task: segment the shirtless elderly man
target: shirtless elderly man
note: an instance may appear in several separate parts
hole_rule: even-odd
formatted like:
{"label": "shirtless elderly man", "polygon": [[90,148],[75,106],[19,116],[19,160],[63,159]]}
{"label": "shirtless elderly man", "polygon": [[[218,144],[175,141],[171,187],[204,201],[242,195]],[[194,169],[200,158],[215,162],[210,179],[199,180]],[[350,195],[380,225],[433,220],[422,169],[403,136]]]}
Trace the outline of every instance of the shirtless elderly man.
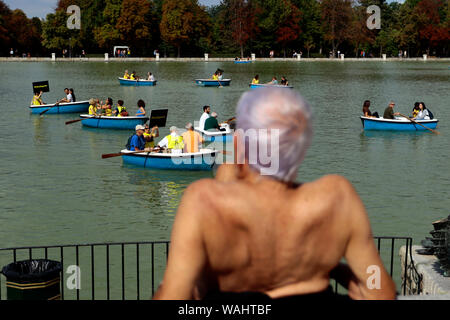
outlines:
{"label": "shirtless elderly man", "polygon": [[[375,246],[368,217],[363,204],[350,182],[338,175],[329,175],[312,182],[295,184],[297,172],[312,136],[310,108],[298,93],[281,89],[269,88],[245,93],[239,101],[237,109],[237,131],[235,141],[237,153],[238,164],[225,164],[220,166],[214,179],[203,179],[192,184],[186,189],[177,212],[171,235],[171,248],[163,281],[154,298],[159,299],[202,299],[215,292],[215,297],[229,297],[228,293],[249,293],[264,294],[272,298],[301,297],[315,296],[333,297],[329,283],[331,276],[348,287],[349,297],[353,299],[394,299],[396,295],[394,283],[386,271]],[[249,129],[279,129],[279,150],[278,169],[267,176],[267,166],[258,158],[253,164],[249,155],[250,144],[246,143],[239,129],[245,132]],[[258,143],[268,144],[275,143],[270,135],[258,135]],[[378,270],[379,286],[375,288],[367,284],[374,276],[374,270]],[[342,258],[346,259],[347,265],[340,263]]]}

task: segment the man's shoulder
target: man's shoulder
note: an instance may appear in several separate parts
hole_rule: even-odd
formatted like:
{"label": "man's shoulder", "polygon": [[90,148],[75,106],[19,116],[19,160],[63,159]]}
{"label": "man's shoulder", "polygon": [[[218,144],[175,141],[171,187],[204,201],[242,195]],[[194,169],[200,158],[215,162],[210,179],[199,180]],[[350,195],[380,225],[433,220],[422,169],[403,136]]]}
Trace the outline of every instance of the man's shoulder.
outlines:
{"label": "man's shoulder", "polygon": [[354,190],[352,184],[344,177],[340,175],[336,174],[329,174],[331,175],[326,175],[314,181],[305,183],[302,188],[298,188],[299,192],[306,192],[310,195],[316,195],[321,198],[326,197],[341,197],[345,194],[349,192]]}

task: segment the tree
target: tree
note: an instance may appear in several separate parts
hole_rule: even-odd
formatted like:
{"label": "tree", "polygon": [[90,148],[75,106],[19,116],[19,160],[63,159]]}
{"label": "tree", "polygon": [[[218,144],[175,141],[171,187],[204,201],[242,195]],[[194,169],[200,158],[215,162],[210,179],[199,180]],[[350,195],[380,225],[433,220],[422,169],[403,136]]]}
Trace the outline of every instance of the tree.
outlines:
{"label": "tree", "polygon": [[419,38],[425,45],[427,54],[430,54],[430,49],[435,48],[441,44],[443,48],[450,39],[450,35],[448,25],[442,24],[439,9],[443,7],[443,0],[421,0],[415,8],[414,13],[417,18],[417,22],[419,27]]}
{"label": "tree", "polygon": [[353,14],[353,20],[351,26],[351,32],[350,39],[354,47],[355,51],[355,56],[358,57],[359,55],[359,49],[362,47],[366,47],[370,44],[375,42],[375,31],[368,29],[366,24],[367,18],[366,7],[362,6],[354,7]]}
{"label": "tree", "polygon": [[299,25],[301,18],[301,11],[294,5],[286,0],[283,0],[282,2],[284,10],[280,16],[280,21],[282,21],[276,33],[277,37],[277,42],[280,43],[283,49],[284,57],[286,57],[286,46],[298,38],[301,31]]}
{"label": "tree", "polygon": [[147,47],[152,38],[152,33],[151,33],[153,21],[152,10],[152,5],[150,1],[146,0],[123,0],[119,18],[116,27],[120,34],[120,38],[139,52],[142,53],[145,47]]}
{"label": "tree", "polygon": [[48,14],[45,21],[42,26],[42,35],[43,39],[42,43],[45,48],[52,50],[58,50],[71,47],[79,48],[82,46],[82,42],[80,39],[80,34],[75,30],[69,30],[66,25],[67,21],[68,15],[65,11],[61,10],[57,10],[54,14]]}
{"label": "tree", "polygon": [[210,24],[209,18],[204,8],[199,6],[196,0],[166,0],[163,5],[162,12],[162,16],[160,26],[161,37],[166,42],[177,47],[177,56],[180,57],[182,46],[190,44],[198,44],[199,39],[203,37],[207,37]]}
{"label": "tree", "polygon": [[323,23],[323,27],[325,34],[325,40],[330,41],[332,48],[332,53],[334,57],[339,45],[351,38],[351,28],[350,28],[352,17],[352,9],[350,0],[321,0],[321,8]]}
{"label": "tree", "polygon": [[301,32],[299,36],[300,43],[307,51],[307,57],[310,58],[310,50],[318,47],[322,44],[323,38],[323,33],[321,29],[321,16],[320,5],[317,0],[292,0],[292,1],[302,13],[302,17],[299,23],[300,28]]}
{"label": "tree", "polygon": [[228,0],[224,2],[227,9],[226,14],[229,18],[229,23],[232,36],[233,40],[240,48],[241,59],[244,57],[244,47],[248,41],[254,34],[258,29],[256,25],[256,18],[254,9],[251,1],[245,0]]}
{"label": "tree", "polygon": [[120,32],[116,27],[120,14],[122,4],[122,0],[105,0],[105,8],[103,11],[103,18],[104,22],[102,26],[94,28],[94,36],[96,41],[100,47],[109,50],[120,38]]}

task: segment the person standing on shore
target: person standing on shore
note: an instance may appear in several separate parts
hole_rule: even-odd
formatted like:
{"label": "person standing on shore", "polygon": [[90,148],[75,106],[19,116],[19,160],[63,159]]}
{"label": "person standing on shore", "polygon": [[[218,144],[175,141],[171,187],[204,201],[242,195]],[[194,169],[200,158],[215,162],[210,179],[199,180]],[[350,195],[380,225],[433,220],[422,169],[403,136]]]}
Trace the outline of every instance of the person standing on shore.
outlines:
{"label": "person standing on shore", "polygon": [[[191,184],[185,191],[176,214],[171,234],[171,246],[163,280],[153,299],[251,299],[288,298],[299,303],[315,299],[322,304],[328,299],[342,298],[334,293],[330,285],[330,278],[334,278],[348,287],[348,297],[352,299],[396,299],[395,285],[385,268],[374,243],[369,219],[363,204],[351,183],[340,175],[328,175],[308,183],[295,183],[297,173],[312,138],[311,109],[306,101],[296,92],[277,88],[265,88],[247,92],[241,97],[237,107],[237,131],[235,137],[235,164],[221,164],[214,179],[202,179]],[[269,164],[266,154],[257,151],[258,147],[273,151]],[[265,130],[267,134],[259,134],[249,138],[248,132]],[[373,273],[375,269],[377,284],[373,283]],[[345,258],[346,264],[340,263]]]}

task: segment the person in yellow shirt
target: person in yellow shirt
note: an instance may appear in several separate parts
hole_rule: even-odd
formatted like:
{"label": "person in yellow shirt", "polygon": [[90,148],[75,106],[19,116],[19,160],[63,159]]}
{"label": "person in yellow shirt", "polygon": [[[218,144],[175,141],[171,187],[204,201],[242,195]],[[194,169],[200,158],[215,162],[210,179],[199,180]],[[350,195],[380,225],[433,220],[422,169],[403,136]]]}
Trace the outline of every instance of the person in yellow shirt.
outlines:
{"label": "person in yellow shirt", "polygon": [[31,104],[34,105],[42,105],[46,104],[42,101],[41,97],[43,93],[43,91],[38,92],[40,93],[36,92],[35,91]]}
{"label": "person in yellow shirt", "polygon": [[173,126],[171,127],[170,128],[170,134],[165,137],[158,143],[158,147],[163,148],[167,148],[172,153],[181,153],[184,147],[183,139],[182,136],[179,136],[177,127]]}
{"label": "person in yellow shirt", "polygon": [[259,75],[255,75],[255,76],[252,81],[252,84],[259,84]]}
{"label": "person in yellow shirt", "polygon": [[203,144],[204,140],[198,132],[194,131],[194,127],[193,127],[192,123],[188,123],[186,126],[187,131],[182,134],[182,136],[184,144],[183,152],[186,153],[190,153],[199,152],[199,145]]}
{"label": "person in yellow shirt", "polygon": [[125,79],[130,79],[130,74],[129,76],[128,70],[125,70],[125,73],[123,77]]}
{"label": "person in yellow shirt", "polygon": [[118,100],[117,102],[118,106],[117,107],[114,111],[114,115],[118,117],[128,116],[128,111],[127,113],[126,107],[123,106],[124,102],[123,100]]}
{"label": "person in yellow shirt", "polygon": [[213,74],[212,79],[214,80],[218,80],[219,79],[218,76],[218,72],[217,71]]}
{"label": "person in yellow shirt", "polygon": [[145,144],[145,148],[151,148],[153,149],[155,145],[154,138],[159,137],[159,130],[158,126],[154,126],[150,131],[149,125],[147,124],[146,123],[144,133],[143,135],[146,142]]}
{"label": "person in yellow shirt", "polygon": [[89,101],[89,115],[97,115],[97,111],[99,108],[99,107],[96,100],[92,98]]}

